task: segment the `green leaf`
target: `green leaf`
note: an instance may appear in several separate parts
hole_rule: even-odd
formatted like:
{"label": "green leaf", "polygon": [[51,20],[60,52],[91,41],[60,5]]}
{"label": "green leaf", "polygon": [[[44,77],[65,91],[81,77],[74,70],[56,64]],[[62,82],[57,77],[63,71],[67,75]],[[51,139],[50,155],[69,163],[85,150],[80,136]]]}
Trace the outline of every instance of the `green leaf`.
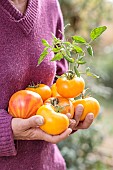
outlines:
{"label": "green leaf", "polygon": [[77,60],[75,61],[79,64],[85,64],[87,62],[83,60]]}
{"label": "green leaf", "polygon": [[66,45],[68,46],[71,46],[71,43],[67,41],[62,43]]}
{"label": "green leaf", "polygon": [[79,61],[83,60],[84,56],[79,56],[78,59]]}
{"label": "green leaf", "polygon": [[73,36],[72,39],[77,43],[86,43],[86,41],[83,37],[79,36]]}
{"label": "green leaf", "polygon": [[80,78],[80,73],[77,68],[78,67],[74,66],[74,70],[78,78],[79,76]]}
{"label": "green leaf", "polygon": [[73,63],[74,63],[75,59],[74,61],[74,58],[72,58],[66,55],[67,56],[63,56],[68,62]]}
{"label": "green leaf", "polygon": [[60,50],[60,48],[52,48],[52,50],[54,53],[58,53]]}
{"label": "green leaf", "polygon": [[92,40],[94,40],[102,34],[107,28],[106,26],[101,26],[96,28],[95,28],[91,31],[90,36]]}
{"label": "green leaf", "polygon": [[88,54],[91,56],[93,56],[93,49],[91,45],[90,45],[86,47],[87,49]]}
{"label": "green leaf", "polygon": [[48,47],[44,48],[43,52],[41,54],[39,59],[38,60],[38,65],[41,64],[41,63],[47,55],[48,53],[48,48],[46,48]]}
{"label": "green leaf", "polygon": [[66,49],[65,54],[69,56],[70,58],[71,56],[71,55],[70,51]]}
{"label": "green leaf", "polygon": [[90,76],[94,78],[99,78],[99,76],[91,72],[89,72],[88,71],[87,76]]}
{"label": "green leaf", "polygon": [[81,47],[75,45],[74,44],[73,49],[76,53],[83,53],[83,51]]}
{"label": "green leaf", "polygon": [[42,44],[47,47],[49,47],[50,46],[48,42],[44,39],[42,39]]}
{"label": "green leaf", "polygon": [[87,68],[86,69],[86,75],[89,76],[90,76],[94,78],[99,78],[99,76],[91,72],[89,67]]}
{"label": "green leaf", "polygon": [[77,64],[85,64],[87,62],[84,60],[84,56],[79,56],[76,60]]}
{"label": "green leaf", "polygon": [[63,57],[64,56],[60,53],[57,53],[51,60],[51,61],[55,61],[59,60],[60,61]]}

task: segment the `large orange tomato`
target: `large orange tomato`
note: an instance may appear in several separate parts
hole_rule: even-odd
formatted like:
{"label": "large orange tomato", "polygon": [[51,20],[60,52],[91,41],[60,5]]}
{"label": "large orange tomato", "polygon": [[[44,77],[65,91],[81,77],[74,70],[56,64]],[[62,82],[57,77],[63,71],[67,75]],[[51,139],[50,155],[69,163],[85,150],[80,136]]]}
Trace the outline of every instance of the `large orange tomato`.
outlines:
{"label": "large orange tomato", "polygon": [[60,96],[57,91],[56,83],[54,83],[51,87],[51,92],[52,92],[51,96],[53,97]]}
{"label": "large orange tomato", "polygon": [[100,109],[100,104],[99,103],[95,98],[91,97],[87,97],[83,99],[80,99],[73,101],[73,104],[75,108],[77,108],[75,107],[79,104],[82,104],[84,108],[84,111],[83,112],[80,120],[83,121],[88,113],[93,113],[95,118],[98,114]]}
{"label": "large orange tomato", "polygon": [[36,113],[38,109],[43,103],[42,99],[40,95],[34,92],[27,90],[22,90],[18,91],[12,95],[9,101],[8,111],[13,117],[20,118],[28,118],[36,114]]}
{"label": "large orange tomato", "polygon": [[36,84],[38,85],[29,86],[25,89],[28,90],[30,90],[35,92],[38,93],[42,98],[44,102],[47,98],[51,97],[51,91],[50,87],[44,84]]}
{"label": "large orange tomato", "polygon": [[59,94],[63,97],[68,98],[73,98],[80,95],[83,91],[85,86],[85,83],[83,78],[81,77],[77,77],[75,74],[75,76],[71,78],[67,78],[69,77],[64,75],[57,79],[56,84],[57,90]]}
{"label": "large orange tomato", "polygon": [[58,96],[56,97],[52,97],[48,99],[44,102],[44,104],[48,104],[51,105],[51,106],[55,112],[59,112],[65,114],[70,113],[71,115],[70,119],[71,118],[73,118],[74,114],[74,107],[72,103],[69,99],[61,97],[62,96]]}
{"label": "large orange tomato", "polygon": [[69,121],[68,117],[64,114],[55,112],[51,106],[52,105],[44,105],[40,107],[37,112],[36,115],[40,115],[43,116],[44,120],[44,124],[40,126],[41,129],[47,133],[52,135],[56,135],[60,134],[67,129],[69,125]]}

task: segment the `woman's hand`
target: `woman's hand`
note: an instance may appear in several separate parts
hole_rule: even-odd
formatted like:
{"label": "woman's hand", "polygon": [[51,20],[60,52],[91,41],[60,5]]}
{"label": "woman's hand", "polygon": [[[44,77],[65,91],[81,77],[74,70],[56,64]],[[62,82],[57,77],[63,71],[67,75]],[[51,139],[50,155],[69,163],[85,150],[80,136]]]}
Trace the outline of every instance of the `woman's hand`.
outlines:
{"label": "woman's hand", "polygon": [[85,129],[89,128],[93,121],[94,117],[93,113],[89,113],[86,117],[84,121],[81,122],[80,119],[81,116],[84,108],[83,107],[80,103],[76,108],[75,110],[75,114],[74,118],[70,120],[70,128],[74,131],[78,130],[79,129]]}
{"label": "woman's hand", "polygon": [[27,119],[15,118],[12,119],[12,129],[15,141],[16,140],[42,140],[53,143],[57,143],[65,139],[69,136],[72,131],[72,130],[73,129],[69,128],[61,134],[59,135],[53,136],[46,133],[39,128],[39,126],[43,124],[44,122],[44,120],[42,116],[36,115],[37,116],[33,116]]}
{"label": "woman's hand", "polygon": [[31,117],[27,119],[15,118],[12,119],[12,129],[15,141],[16,140],[42,140],[53,143],[57,143],[67,138],[72,132],[72,130],[75,131],[79,129],[87,129],[92,124],[94,117],[93,113],[90,113],[88,114],[83,122],[80,122],[80,118],[83,111],[83,107],[82,105],[78,105],[76,108],[75,113],[76,113],[73,120],[72,118],[70,121],[70,127],[65,131],[62,134],[53,136],[46,133],[39,128],[44,122],[44,121],[43,117],[38,115],[34,116]]}

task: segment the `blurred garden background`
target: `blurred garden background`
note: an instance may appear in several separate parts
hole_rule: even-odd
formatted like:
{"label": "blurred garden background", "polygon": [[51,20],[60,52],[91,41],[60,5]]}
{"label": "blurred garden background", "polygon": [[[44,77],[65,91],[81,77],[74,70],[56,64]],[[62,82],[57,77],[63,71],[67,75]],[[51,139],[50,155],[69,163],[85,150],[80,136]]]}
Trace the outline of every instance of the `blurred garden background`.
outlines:
{"label": "blurred garden background", "polygon": [[85,130],[80,130],[76,133],[72,135],[66,140],[58,144],[62,154],[66,161],[67,166],[67,170],[113,170],[113,110],[113,0],[59,0],[63,14],[64,18],[65,25],[70,24],[65,30],[66,39],[70,40],[70,37],[74,35],[78,35],[83,37],[88,40],[89,34],[92,29],[99,26],[103,26],[103,25],[107,26],[107,30],[103,33],[101,37],[94,41],[92,45],[94,49],[94,57],[88,57],[87,64],[95,74],[99,75],[100,79],[95,79],[91,77],[84,77],[88,88],[89,87],[91,95],[96,98],[100,101],[101,109],[99,115],[95,120],[93,124],[89,129]]}

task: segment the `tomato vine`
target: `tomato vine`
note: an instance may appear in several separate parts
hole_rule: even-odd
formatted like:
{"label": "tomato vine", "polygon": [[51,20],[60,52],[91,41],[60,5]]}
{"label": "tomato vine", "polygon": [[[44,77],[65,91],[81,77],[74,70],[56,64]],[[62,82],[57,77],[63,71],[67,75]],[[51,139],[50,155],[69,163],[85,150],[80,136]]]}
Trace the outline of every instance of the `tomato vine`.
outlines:
{"label": "tomato vine", "polygon": [[[97,78],[99,78],[100,77],[91,72],[89,67],[87,67],[84,73],[80,72],[79,70],[79,66],[85,64],[86,64],[86,62],[85,57],[87,53],[89,56],[93,56],[94,55],[93,48],[91,45],[91,43],[101,35],[107,28],[106,26],[101,26],[93,29],[90,33],[90,40],[88,43],[86,39],[81,36],[79,36],[75,35],[71,37],[71,42],[70,42],[66,40],[65,41],[58,38],[53,34],[52,35],[52,44],[48,43],[49,42],[45,39],[42,39],[42,43],[44,46],[45,47],[40,56],[38,60],[38,65],[41,64],[41,63],[50,52],[54,52],[55,55],[54,56],[51,60],[52,61],[58,61],[64,58],[68,61],[68,63],[72,65],[73,69],[71,69],[72,76],[72,78],[75,73],[79,78],[81,74],[86,74],[87,76],[91,76]],[[67,77],[69,77],[69,73],[71,72],[68,72]],[[64,37],[66,36],[63,33]],[[73,56],[74,53],[74,58]]]}

